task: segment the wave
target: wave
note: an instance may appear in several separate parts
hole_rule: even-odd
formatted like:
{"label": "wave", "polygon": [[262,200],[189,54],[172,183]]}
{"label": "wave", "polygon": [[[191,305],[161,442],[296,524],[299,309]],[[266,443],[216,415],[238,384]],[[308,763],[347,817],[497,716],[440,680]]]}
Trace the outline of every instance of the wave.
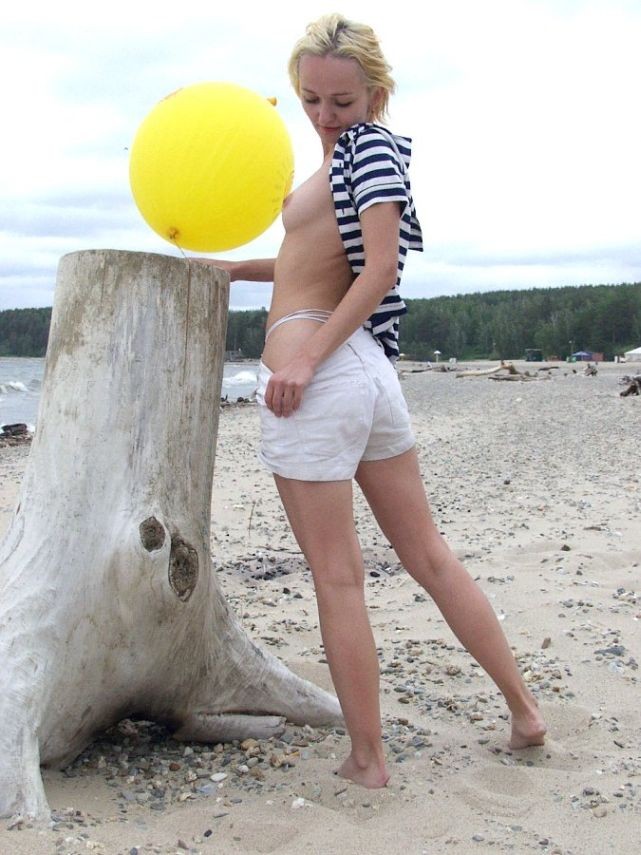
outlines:
{"label": "wave", "polygon": [[25,384],[20,381],[7,381],[4,383],[0,384],[0,394],[5,395],[12,391],[19,392],[28,393],[29,390]]}
{"label": "wave", "polygon": [[246,385],[254,383],[257,383],[257,376],[255,372],[244,370],[230,377],[225,377],[223,380],[223,385],[228,386]]}

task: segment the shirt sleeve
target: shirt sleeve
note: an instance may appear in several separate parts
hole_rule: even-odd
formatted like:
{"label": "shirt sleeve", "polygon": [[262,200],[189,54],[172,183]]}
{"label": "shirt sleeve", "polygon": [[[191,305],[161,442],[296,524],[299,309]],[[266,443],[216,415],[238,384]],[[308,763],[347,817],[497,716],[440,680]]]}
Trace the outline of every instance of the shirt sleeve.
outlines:
{"label": "shirt sleeve", "polygon": [[356,212],[360,216],[370,206],[385,202],[398,202],[405,208],[409,201],[404,175],[403,166],[395,149],[383,133],[375,129],[369,129],[366,133],[359,134],[355,142],[352,164],[351,184]]}

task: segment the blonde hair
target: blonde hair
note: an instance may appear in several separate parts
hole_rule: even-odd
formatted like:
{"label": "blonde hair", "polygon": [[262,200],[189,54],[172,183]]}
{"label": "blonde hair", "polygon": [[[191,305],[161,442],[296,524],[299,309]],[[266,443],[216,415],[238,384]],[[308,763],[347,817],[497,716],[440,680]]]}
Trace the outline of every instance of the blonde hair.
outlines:
{"label": "blonde hair", "polygon": [[383,55],[379,41],[372,28],[366,25],[349,20],[337,13],[323,16],[306,27],[306,33],[295,45],[288,64],[288,70],[291,82],[296,93],[300,97],[299,61],[304,54],[319,56],[329,55],[355,59],[359,64],[365,76],[367,85],[371,89],[379,86],[382,96],[376,102],[372,112],[372,120],[376,122],[385,118],[387,112],[389,97],[395,90],[395,83],[390,74],[391,68]]}

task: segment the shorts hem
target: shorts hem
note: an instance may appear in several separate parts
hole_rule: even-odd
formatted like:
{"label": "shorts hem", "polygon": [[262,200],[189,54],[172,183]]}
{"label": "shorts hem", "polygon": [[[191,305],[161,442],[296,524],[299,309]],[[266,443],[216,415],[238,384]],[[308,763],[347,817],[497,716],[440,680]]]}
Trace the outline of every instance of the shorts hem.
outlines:
{"label": "shorts hem", "polygon": [[372,462],[380,460],[390,459],[399,456],[412,449],[416,444],[415,438],[412,438],[411,442],[404,441],[395,446],[389,446],[380,452],[372,452],[363,455],[360,462]]}
{"label": "shorts hem", "polygon": [[354,478],[355,471],[345,474],[334,471],[329,471],[319,474],[316,467],[310,466],[289,464],[288,466],[270,464],[259,452],[257,456],[260,463],[271,473],[287,479],[311,482],[350,481]]}

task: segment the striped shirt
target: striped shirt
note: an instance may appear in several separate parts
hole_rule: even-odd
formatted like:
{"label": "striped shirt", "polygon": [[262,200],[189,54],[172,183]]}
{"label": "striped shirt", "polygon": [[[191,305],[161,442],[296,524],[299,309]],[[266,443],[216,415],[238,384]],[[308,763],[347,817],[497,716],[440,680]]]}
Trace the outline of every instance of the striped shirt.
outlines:
{"label": "striped shirt", "polygon": [[365,210],[372,205],[384,202],[397,202],[401,204],[398,263],[396,280],[377,309],[364,325],[384,349],[386,356],[393,362],[399,356],[398,337],[399,317],[407,312],[407,308],[400,296],[399,287],[408,249],[423,251],[422,234],[412,197],[408,171],[411,155],[411,139],[399,136],[376,124],[359,123],[343,132],[335,145],[329,176],[339,232],[352,271],[357,276],[365,267],[365,257],[360,217]]}

